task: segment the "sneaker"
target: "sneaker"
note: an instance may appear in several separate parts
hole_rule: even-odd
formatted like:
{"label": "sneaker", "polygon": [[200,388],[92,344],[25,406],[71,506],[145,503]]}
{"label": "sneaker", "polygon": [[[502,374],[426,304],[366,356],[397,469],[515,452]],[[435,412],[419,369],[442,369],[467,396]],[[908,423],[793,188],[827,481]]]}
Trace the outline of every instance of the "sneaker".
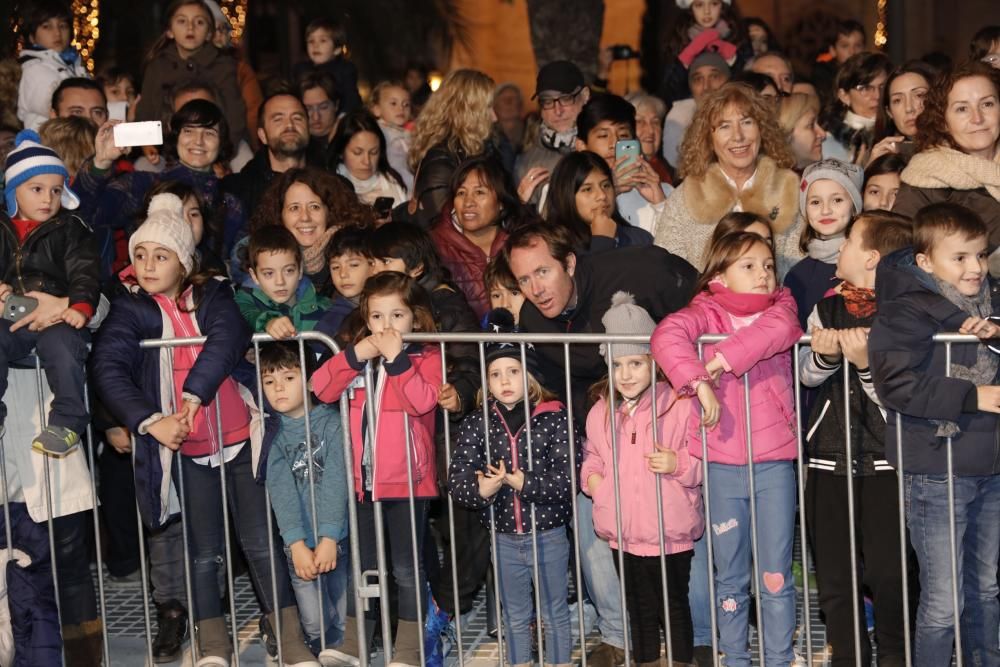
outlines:
{"label": "sneaker", "polygon": [[65,427],[51,425],[44,428],[31,444],[34,450],[53,457],[60,458],[67,456],[79,446],[80,438],[77,433]]}
{"label": "sneaker", "polygon": [[[276,661],[278,654],[278,648],[276,635],[267,617],[263,614],[259,619],[258,627],[260,635],[261,641],[269,658]],[[228,606],[223,608],[228,611]]]}
{"label": "sneaker", "polygon": [[129,574],[120,576],[108,575],[106,584],[109,588],[118,589],[129,589],[142,587],[142,575],[141,568]]}

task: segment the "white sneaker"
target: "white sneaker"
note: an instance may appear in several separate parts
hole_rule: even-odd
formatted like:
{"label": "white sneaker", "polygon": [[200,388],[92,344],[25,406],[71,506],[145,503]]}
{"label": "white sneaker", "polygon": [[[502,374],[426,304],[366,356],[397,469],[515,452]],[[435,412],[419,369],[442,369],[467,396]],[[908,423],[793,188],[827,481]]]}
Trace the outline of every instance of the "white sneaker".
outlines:
{"label": "white sneaker", "polygon": [[328,648],[321,651],[318,657],[319,661],[323,667],[360,667],[360,661],[357,657],[351,656],[338,650],[332,648]]}

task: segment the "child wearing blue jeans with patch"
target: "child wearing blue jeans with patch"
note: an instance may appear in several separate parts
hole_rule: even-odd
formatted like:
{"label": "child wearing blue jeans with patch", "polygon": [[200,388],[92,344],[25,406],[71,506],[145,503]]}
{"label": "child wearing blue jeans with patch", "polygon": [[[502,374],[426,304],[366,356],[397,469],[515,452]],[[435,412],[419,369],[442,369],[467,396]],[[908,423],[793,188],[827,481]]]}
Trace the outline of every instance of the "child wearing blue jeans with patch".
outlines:
{"label": "child wearing blue jeans with patch", "polygon": [[[260,352],[260,369],[263,391],[269,404],[278,414],[279,426],[271,441],[267,456],[267,487],[288,560],[292,583],[306,640],[313,652],[323,660],[326,647],[321,644],[321,627],[325,632],[326,646],[334,646],[342,643],[346,610],[346,594],[350,564],[348,553],[347,482],[343,453],[343,432],[338,408],[317,402],[309,411],[309,441],[306,436],[306,403],[298,344],[289,342],[277,342],[263,345]],[[314,496],[317,515],[315,521],[317,533],[313,531],[312,502]]]}
{"label": "child wearing blue jeans with patch", "polygon": [[[1000,328],[987,320],[1000,314],[1000,297],[988,271],[988,227],[976,213],[957,204],[939,203],[922,208],[914,217],[913,246],[889,255],[878,264],[878,310],[868,340],[869,358],[875,389],[887,412],[886,459],[903,476],[905,511],[911,543],[920,566],[920,598],[915,622],[913,664],[919,666],[951,665],[955,636],[952,565],[957,564],[957,591],[962,653],[966,664],[1000,665],[997,563],[1000,550],[1000,457],[998,443],[1000,403],[1000,356],[984,344],[953,344],[950,359],[945,344],[934,344],[933,335],[957,331],[985,338],[997,338]],[[950,509],[947,451],[951,439],[954,506]],[[903,437],[902,460],[894,444],[899,419]],[[956,553],[950,548],[950,512],[954,511]]]}

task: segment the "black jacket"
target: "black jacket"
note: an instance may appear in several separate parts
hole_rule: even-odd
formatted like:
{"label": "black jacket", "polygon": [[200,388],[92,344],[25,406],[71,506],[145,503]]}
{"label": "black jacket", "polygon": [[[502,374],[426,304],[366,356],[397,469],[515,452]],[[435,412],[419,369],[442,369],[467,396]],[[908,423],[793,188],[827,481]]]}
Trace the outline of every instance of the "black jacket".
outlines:
{"label": "black jacket", "polygon": [[0,271],[2,282],[9,284],[18,295],[30,291],[40,291],[56,297],[69,297],[69,304],[86,303],[96,311],[100,294],[100,258],[93,232],[81,219],[67,212],[61,212],[53,218],[41,224],[29,233],[23,243],[19,243],[14,225],[6,214],[0,214]]}
{"label": "black jacket", "polygon": [[[930,420],[949,420],[958,423],[961,432],[953,438],[954,473],[958,475],[984,475],[1000,473],[1000,422],[997,415],[978,411],[976,387],[970,381],[945,377],[945,345],[932,343],[932,335],[957,331],[968,316],[938,292],[931,277],[915,266],[912,251],[906,248],[888,256],[879,263],[876,281],[878,312],[869,335],[869,358],[876,391],[887,411],[886,452],[888,461],[898,470],[910,473],[941,474],[946,472],[945,439],[936,435],[938,425]],[[953,344],[952,362],[971,367],[976,361],[977,345]],[[902,466],[896,459],[896,413],[902,413],[903,451]],[[1000,315],[1000,285],[991,282],[993,314]]]}
{"label": "black jacket", "polygon": [[278,174],[271,168],[267,146],[262,146],[240,172],[228,175],[224,179],[222,184],[223,190],[236,196],[242,203],[248,219],[252,216],[264,192]]}
{"label": "black jacket", "polygon": [[[611,298],[617,291],[625,291],[634,295],[637,304],[646,309],[655,322],[686,306],[691,298],[697,276],[695,269],[685,260],[657,246],[623,248],[578,257],[574,278],[578,302],[573,310],[552,319],[544,317],[530,301],[525,302],[520,312],[519,327],[524,333],[605,333],[602,318],[611,305]],[[573,410],[574,418],[581,427],[587,415],[586,394],[588,387],[608,373],[607,364],[596,345],[574,344],[570,349]],[[539,380],[559,397],[566,397],[566,383],[563,345],[536,345],[544,377]]]}
{"label": "black jacket", "polygon": [[[486,454],[486,430],[482,410],[476,410],[462,421],[449,469],[448,485],[454,501],[468,508],[481,510],[480,520],[488,528],[490,524],[489,506],[493,506],[497,533],[531,533],[531,505],[535,504],[536,526],[538,530],[548,530],[568,524],[572,519],[572,498],[575,491],[572,484],[571,465],[579,472],[582,441],[578,434],[574,439],[576,460],[571,459],[569,443],[569,424],[565,408],[558,402],[541,403],[533,409],[531,419],[531,465],[529,470],[528,438],[523,415],[523,402],[505,419],[506,410],[491,400],[489,407],[489,459]],[[507,471],[523,470],[525,477],[522,489],[519,493],[505,485],[488,501],[479,495],[477,471],[485,472],[487,460],[496,465],[502,458]]]}

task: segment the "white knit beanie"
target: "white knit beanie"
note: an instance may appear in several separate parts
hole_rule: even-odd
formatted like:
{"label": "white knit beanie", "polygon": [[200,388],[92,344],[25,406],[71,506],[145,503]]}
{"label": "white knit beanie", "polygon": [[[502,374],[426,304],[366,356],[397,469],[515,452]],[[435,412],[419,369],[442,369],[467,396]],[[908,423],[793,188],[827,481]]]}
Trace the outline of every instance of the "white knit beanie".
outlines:
{"label": "white knit beanie", "polygon": [[132,235],[129,240],[129,259],[134,263],[135,247],[142,243],[154,243],[174,251],[188,276],[194,271],[195,243],[193,232],[183,213],[183,204],[180,198],[173,194],[163,193],[153,197],[150,203],[146,220]]}
{"label": "white knit beanie", "polygon": [[[647,340],[644,344],[632,343],[613,343],[613,350],[614,358],[625,356],[649,354],[650,350],[649,338],[657,325],[647,311],[636,303],[633,295],[623,291],[618,291],[612,296],[611,306],[603,316],[601,321],[607,334],[636,334],[645,336]],[[606,356],[608,344],[601,344],[600,349],[602,356]]]}

